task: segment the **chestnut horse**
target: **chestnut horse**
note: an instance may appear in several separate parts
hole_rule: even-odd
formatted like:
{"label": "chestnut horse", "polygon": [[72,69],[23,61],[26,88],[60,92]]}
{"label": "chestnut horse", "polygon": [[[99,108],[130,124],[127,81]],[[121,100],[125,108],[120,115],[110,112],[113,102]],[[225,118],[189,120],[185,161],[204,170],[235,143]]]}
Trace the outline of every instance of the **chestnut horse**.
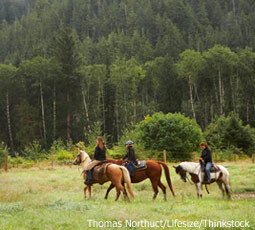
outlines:
{"label": "chestnut horse", "polygon": [[[133,198],[134,198],[134,196],[131,185],[131,182],[128,170],[123,166],[121,166],[114,164],[108,164],[110,165],[106,166],[106,171],[102,178],[94,178],[94,183],[98,183],[102,184],[108,181],[112,181],[111,182],[116,188],[118,196],[117,195],[116,201],[120,195],[120,191],[122,191],[125,199],[129,201],[129,199],[127,193],[125,189],[124,184],[125,182],[127,185],[128,191]],[[85,169],[87,165],[91,162],[91,160],[89,156],[86,152],[82,151],[80,151],[73,163],[73,164],[77,165],[81,164],[83,169]],[[84,196],[86,196],[86,191],[88,187],[90,194],[91,192],[91,186],[85,186],[84,191]],[[84,179],[86,179],[86,174],[84,170],[83,173]],[[91,198],[91,193],[90,196]]]}
{"label": "chestnut horse", "polygon": [[[158,161],[146,160],[147,168],[139,171],[135,171],[134,175],[131,179],[131,183],[138,183],[148,178],[150,179],[154,193],[153,200],[157,197],[158,191],[158,186],[160,187],[163,192],[164,196],[164,200],[166,200],[166,188],[162,183],[160,179],[161,179],[162,170],[161,165],[163,166],[165,174],[166,179],[173,196],[175,196],[171,182],[170,174],[168,166],[164,162]],[[118,165],[123,165],[124,161],[122,160],[107,159],[107,161]],[[108,195],[109,192],[114,188],[114,184],[112,183],[109,187],[104,198],[107,199]],[[119,196],[119,193],[116,195]]]}

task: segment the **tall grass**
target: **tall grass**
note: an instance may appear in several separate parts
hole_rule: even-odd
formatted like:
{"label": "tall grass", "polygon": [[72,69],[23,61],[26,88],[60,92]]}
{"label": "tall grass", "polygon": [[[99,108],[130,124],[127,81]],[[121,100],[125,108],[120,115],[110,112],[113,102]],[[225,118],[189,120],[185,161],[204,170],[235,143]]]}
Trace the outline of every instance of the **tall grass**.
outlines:
{"label": "tall grass", "polygon": [[[182,220],[199,221],[206,218],[213,220],[245,220],[250,221],[250,228],[245,229],[255,229],[254,210],[255,212],[255,197],[251,196],[246,196],[246,194],[254,194],[255,182],[254,178],[255,174],[255,165],[250,163],[245,162],[233,163],[226,162],[222,164],[227,167],[231,176],[231,186],[234,193],[232,200],[222,200],[220,191],[215,183],[209,186],[210,193],[209,195],[204,192],[202,201],[196,198],[196,191],[194,185],[182,182],[175,173],[172,167],[173,164],[169,164],[172,181],[176,195],[174,199],[172,196],[168,187],[167,194],[168,201],[164,203],[161,189],[155,201],[152,201],[153,193],[149,179],[139,184],[133,184],[133,189],[137,198],[128,203],[121,197],[118,202],[114,202],[115,195],[115,190],[112,190],[108,199],[104,201],[104,195],[109,183],[102,186],[98,185],[94,185],[92,189],[92,200],[82,198],[84,185],[78,168],[74,166],[66,167],[58,167],[53,170],[47,167],[41,168],[36,167],[29,169],[12,169],[7,173],[0,171],[0,229],[71,229],[100,229],[98,228],[89,228],[89,219],[101,221],[150,220],[171,220],[175,219]],[[162,177],[163,184],[167,185],[164,175]]]}

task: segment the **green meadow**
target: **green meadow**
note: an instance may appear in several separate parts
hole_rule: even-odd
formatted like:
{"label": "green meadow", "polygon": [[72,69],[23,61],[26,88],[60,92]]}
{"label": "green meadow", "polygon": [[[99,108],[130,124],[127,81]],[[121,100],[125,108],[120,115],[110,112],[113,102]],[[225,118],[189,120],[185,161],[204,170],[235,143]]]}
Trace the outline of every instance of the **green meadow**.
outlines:
{"label": "green meadow", "polygon": [[[218,221],[246,221],[251,226],[241,229],[255,229],[255,165],[248,161],[228,162],[221,163],[229,170],[231,177],[231,187],[233,191],[232,200],[222,200],[221,193],[216,183],[209,186],[210,195],[203,191],[203,199],[197,200],[195,186],[181,181],[178,175],[176,175],[171,162],[169,165],[171,178],[176,195],[174,199],[172,196],[168,187],[167,192],[167,202],[163,201],[163,195],[161,189],[155,201],[152,201],[153,193],[149,179],[138,184],[133,184],[133,188],[136,198],[129,203],[124,200],[122,195],[118,202],[114,201],[116,194],[115,190],[111,191],[108,200],[103,199],[109,182],[101,186],[97,184],[92,187],[92,200],[84,199],[83,194],[83,190],[84,186],[81,174],[82,169],[75,166],[68,166],[62,167],[58,166],[53,169],[49,166],[39,165],[30,169],[14,168],[8,172],[0,171],[0,229],[15,230],[31,229],[35,230],[44,229],[54,230],[59,229],[83,229],[163,229],[161,228],[146,227],[135,225],[143,220],[152,221],[168,221],[168,227],[165,229],[200,229],[198,228],[173,226],[173,221],[184,221],[188,224],[195,221],[199,223],[204,220],[215,222]],[[216,228],[201,226],[201,229],[233,229],[228,227]],[[161,179],[165,185],[167,185],[164,174]],[[126,221],[131,221],[134,225],[126,225]]]}

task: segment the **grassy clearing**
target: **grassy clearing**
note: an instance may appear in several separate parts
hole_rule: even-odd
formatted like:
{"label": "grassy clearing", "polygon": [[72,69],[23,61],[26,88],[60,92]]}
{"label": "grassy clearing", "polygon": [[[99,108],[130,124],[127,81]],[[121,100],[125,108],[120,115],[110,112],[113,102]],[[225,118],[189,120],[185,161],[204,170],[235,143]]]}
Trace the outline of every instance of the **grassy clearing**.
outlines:
{"label": "grassy clearing", "polygon": [[[247,162],[227,162],[222,164],[228,168],[231,176],[231,186],[234,193],[233,200],[222,200],[220,191],[215,183],[209,186],[210,193],[209,195],[204,191],[204,198],[199,201],[196,197],[195,187],[187,183],[183,183],[175,173],[171,166],[174,164],[169,164],[172,181],[176,195],[174,200],[168,188],[167,192],[168,196],[168,201],[164,202],[161,190],[155,202],[151,202],[153,194],[150,182],[151,181],[147,180],[139,184],[134,184],[133,187],[136,197],[135,201],[128,203],[121,198],[118,202],[114,202],[115,195],[115,189],[111,192],[108,201],[104,200],[104,195],[109,184],[92,186],[92,200],[84,200],[83,195],[83,180],[77,167],[58,167],[52,171],[50,168],[45,167],[26,169],[13,169],[7,173],[0,171],[0,229],[53,229],[90,229],[88,220],[91,219],[101,221],[114,221],[137,220],[171,220],[175,219],[182,220],[199,221],[207,218],[211,220],[233,220],[238,221],[245,220],[250,221],[250,228],[245,229],[255,229],[254,210],[255,212],[255,165]],[[163,175],[163,184],[167,184]]]}

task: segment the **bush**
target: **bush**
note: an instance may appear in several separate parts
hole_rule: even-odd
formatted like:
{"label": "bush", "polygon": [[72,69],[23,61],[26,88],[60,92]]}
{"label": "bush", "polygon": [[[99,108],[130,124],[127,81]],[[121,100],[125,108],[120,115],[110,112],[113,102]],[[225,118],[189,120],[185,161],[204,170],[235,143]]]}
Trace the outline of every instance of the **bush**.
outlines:
{"label": "bush", "polygon": [[[72,146],[72,148],[70,143],[67,143],[67,147],[60,138],[59,140],[54,141],[53,145],[51,147],[50,151],[53,152],[54,152],[54,159],[60,163],[70,163],[75,157],[77,153],[78,152],[76,147]],[[79,143],[79,145],[82,145],[82,143]]]}
{"label": "bush", "polygon": [[46,155],[46,154],[42,149],[40,144],[36,141],[33,142],[33,143],[26,146],[25,145],[25,149],[22,152],[22,156],[26,159],[34,161],[36,161],[40,160],[45,159]]}
{"label": "bush", "polygon": [[220,151],[225,151],[230,152],[241,155],[245,153],[246,154],[251,155],[255,148],[254,142],[255,140],[255,130],[248,125],[246,126],[243,125],[241,120],[237,116],[235,113],[231,113],[228,117],[221,116],[221,117],[215,119],[215,121],[209,125],[205,131],[205,137],[209,145],[214,149]]}
{"label": "bush", "polygon": [[179,113],[172,114],[172,113],[165,114],[161,113],[156,113],[152,116],[146,116],[144,121],[141,122],[137,125],[136,130],[138,136],[139,142],[143,143],[145,148],[156,150],[162,152],[163,149],[167,150],[167,158],[170,160],[186,160],[191,159],[191,152],[197,150],[199,146],[199,144],[203,139],[203,135],[200,127],[194,120],[190,119]]}
{"label": "bush", "polygon": [[5,142],[0,142],[0,168],[4,166],[5,162],[5,154],[8,150],[7,146],[3,143]]}

